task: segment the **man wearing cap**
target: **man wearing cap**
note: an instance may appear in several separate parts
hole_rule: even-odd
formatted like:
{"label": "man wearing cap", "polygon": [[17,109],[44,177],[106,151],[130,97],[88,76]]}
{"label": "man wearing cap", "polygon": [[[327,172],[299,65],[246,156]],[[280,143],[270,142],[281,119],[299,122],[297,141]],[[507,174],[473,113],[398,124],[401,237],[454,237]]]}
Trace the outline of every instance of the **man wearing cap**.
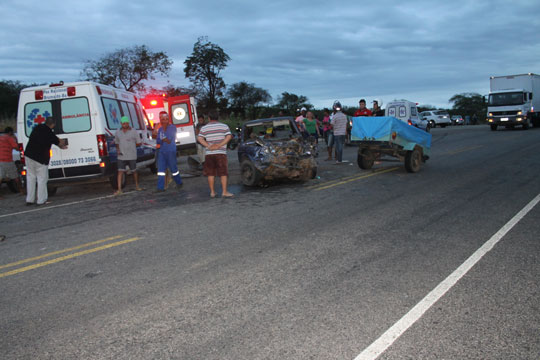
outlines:
{"label": "man wearing cap", "polygon": [[359,102],[359,109],[355,112],[353,116],[355,117],[366,116],[371,116],[372,114],[372,113],[366,106],[366,101],[365,99],[361,99]]}
{"label": "man wearing cap", "polygon": [[136,189],[139,191],[143,189],[139,187],[138,178],[138,174],[136,168],[137,151],[136,147],[141,145],[141,141],[137,131],[130,127],[130,121],[127,116],[123,116],[120,121],[122,126],[115,132],[115,142],[117,150],[117,166],[118,170],[117,175],[118,190],[113,194],[118,195],[122,194],[122,188],[123,178],[126,171],[126,166],[128,166],[132,172],[134,177]]}
{"label": "man wearing cap", "polygon": [[169,124],[169,114],[163,110],[159,115],[161,125],[157,134],[157,143],[159,146],[158,169],[157,176],[158,174],[157,192],[161,192],[165,191],[165,180],[167,167],[170,169],[173,179],[175,180],[177,189],[181,187],[183,183],[177,166],[176,149],[176,135],[177,133],[176,126]]}

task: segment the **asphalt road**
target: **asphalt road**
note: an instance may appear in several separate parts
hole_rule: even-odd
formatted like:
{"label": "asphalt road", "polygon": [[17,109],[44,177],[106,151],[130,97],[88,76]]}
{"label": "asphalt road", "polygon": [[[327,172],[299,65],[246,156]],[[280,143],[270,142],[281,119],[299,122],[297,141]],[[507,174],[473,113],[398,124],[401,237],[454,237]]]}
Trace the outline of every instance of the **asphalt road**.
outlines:
{"label": "asphalt road", "polygon": [[[354,359],[390,330],[390,342],[377,348],[382,359],[540,359],[540,303],[539,298],[540,256],[540,205],[530,206],[530,211],[515,218],[514,225],[506,234],[497,232],[540,194],[540,129],[491,132],[486,126],[433,129],[432,156],[418,174],[408,174],[400,163],[382,163],[365,172],[355,165],[336,165],[319,158],[319,178],[303,184],[289,183],[254,189],[241,187],[235,153],[231,154],[231,189],[236,195],[234,199],[210,199],[204,177],[186,178],[183,190],[154,195],[155,178],[148,173],[141,179],[147,190],[135,193],[129,183],[124,196],[112,197],[109,185],[99,184],[61,188],[48,207],[24,207],[24,197],[10,194],[4,185],[0,190],[0,233],[7,236],[0,246],[0,359]],[[492,249],[476,259],[472,267],[454,278],[454,282],[412,320],[407,314],[450,275],[497,233],[502,236]],[[411,321],[397,333],[391,331],[403,317]],[[348,147],[344,158],[355,161],[356,148]]]}

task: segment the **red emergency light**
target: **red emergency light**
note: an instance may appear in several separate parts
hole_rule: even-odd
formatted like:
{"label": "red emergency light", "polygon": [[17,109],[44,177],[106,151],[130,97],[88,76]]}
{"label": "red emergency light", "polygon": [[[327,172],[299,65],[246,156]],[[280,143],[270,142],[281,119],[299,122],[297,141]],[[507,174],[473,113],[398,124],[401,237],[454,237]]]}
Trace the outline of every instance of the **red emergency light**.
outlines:
{"label": "red emergency light", "polygon": [[35,100],[43,100],[44,94],[43,90],[36,90],[35,93]]}

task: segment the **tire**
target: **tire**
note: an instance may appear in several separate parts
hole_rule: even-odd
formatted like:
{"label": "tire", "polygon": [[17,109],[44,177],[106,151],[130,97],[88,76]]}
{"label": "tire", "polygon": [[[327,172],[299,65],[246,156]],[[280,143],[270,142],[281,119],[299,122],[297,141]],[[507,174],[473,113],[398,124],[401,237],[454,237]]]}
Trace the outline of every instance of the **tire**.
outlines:
{"label": "tire", "polygon": [[8,182],[7,180],[7,185],[10,191],[14,193],[18,193],[19,192],[15,180],[9,180]]}
{"label": "tire", "polygon": [[528,118],[522,125],[522,129],[524,130],[528,130],[530,127],[530,121]]}
{"label": "tire", "polygon": [[441,127],[444,128],[448,125],[446,124],[440,124]]}
{"label": "tire", "polygon": [[56,195],[58,188],[59,187],[49,185],[48,184],[47,189],[48,196],[52,196]]}
{"label": "tire", "polygon": [[496,131],[497,129],[497,125],[495,124],[491,124],[490,127],[491,131]]}
{"label": "tire", "polygon": [[155,175],[156,173],[157,175],[157,166],[155,162],[147,167],[150,169],[151,173]]}
{"label": "tire", "polygon": [[374,163],[375,159],[373,152],[368,149],[363,149],[358,153],[357,160],[358,166],[362,169],[366,170],[371,169]]}
{"label": "tire", "polygon": [[[118,190],[117,175],[112,175],[114,176],[109,177],[109,181],[111,186],[113,189],[114,190]],[[126,174],[124,174],[123,181],[121,185],[122,188],[124,188],[126,184]]]}
{"label": "tire", "polygon": [[407,151],[407,153],[405,159],[405,167],[407,171],[407,172],[414,173],[418,172],[420,169],[421,164],[422,160],[422,156],[421,151],[417,148],[415,148],[415,149],[411,151]]}
{"label": "tire", "polygon": [[436,123],[432,120],[428,123],[430,124],[430,128],[436,128]]}
{"label": "tire", "polygon": [[247,186],[257,186],[261,182],[262,176],[261,172],[257,169],[252,162],[248,160],[244,160],[241,164],[241,175],[243,184]]}

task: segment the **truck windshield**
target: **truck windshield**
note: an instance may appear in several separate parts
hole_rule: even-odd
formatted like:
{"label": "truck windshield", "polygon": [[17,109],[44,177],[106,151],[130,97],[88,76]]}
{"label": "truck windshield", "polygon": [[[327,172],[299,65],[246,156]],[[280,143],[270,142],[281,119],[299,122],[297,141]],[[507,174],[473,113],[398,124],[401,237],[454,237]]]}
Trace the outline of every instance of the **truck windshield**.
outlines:
{"label": "truck windshield", "polygon": [[524,103],[523,98],[523,92],[511,92],[507,93],[498,93],[489,95],[488,106],[497,106],[516,105],[520,105]]}

